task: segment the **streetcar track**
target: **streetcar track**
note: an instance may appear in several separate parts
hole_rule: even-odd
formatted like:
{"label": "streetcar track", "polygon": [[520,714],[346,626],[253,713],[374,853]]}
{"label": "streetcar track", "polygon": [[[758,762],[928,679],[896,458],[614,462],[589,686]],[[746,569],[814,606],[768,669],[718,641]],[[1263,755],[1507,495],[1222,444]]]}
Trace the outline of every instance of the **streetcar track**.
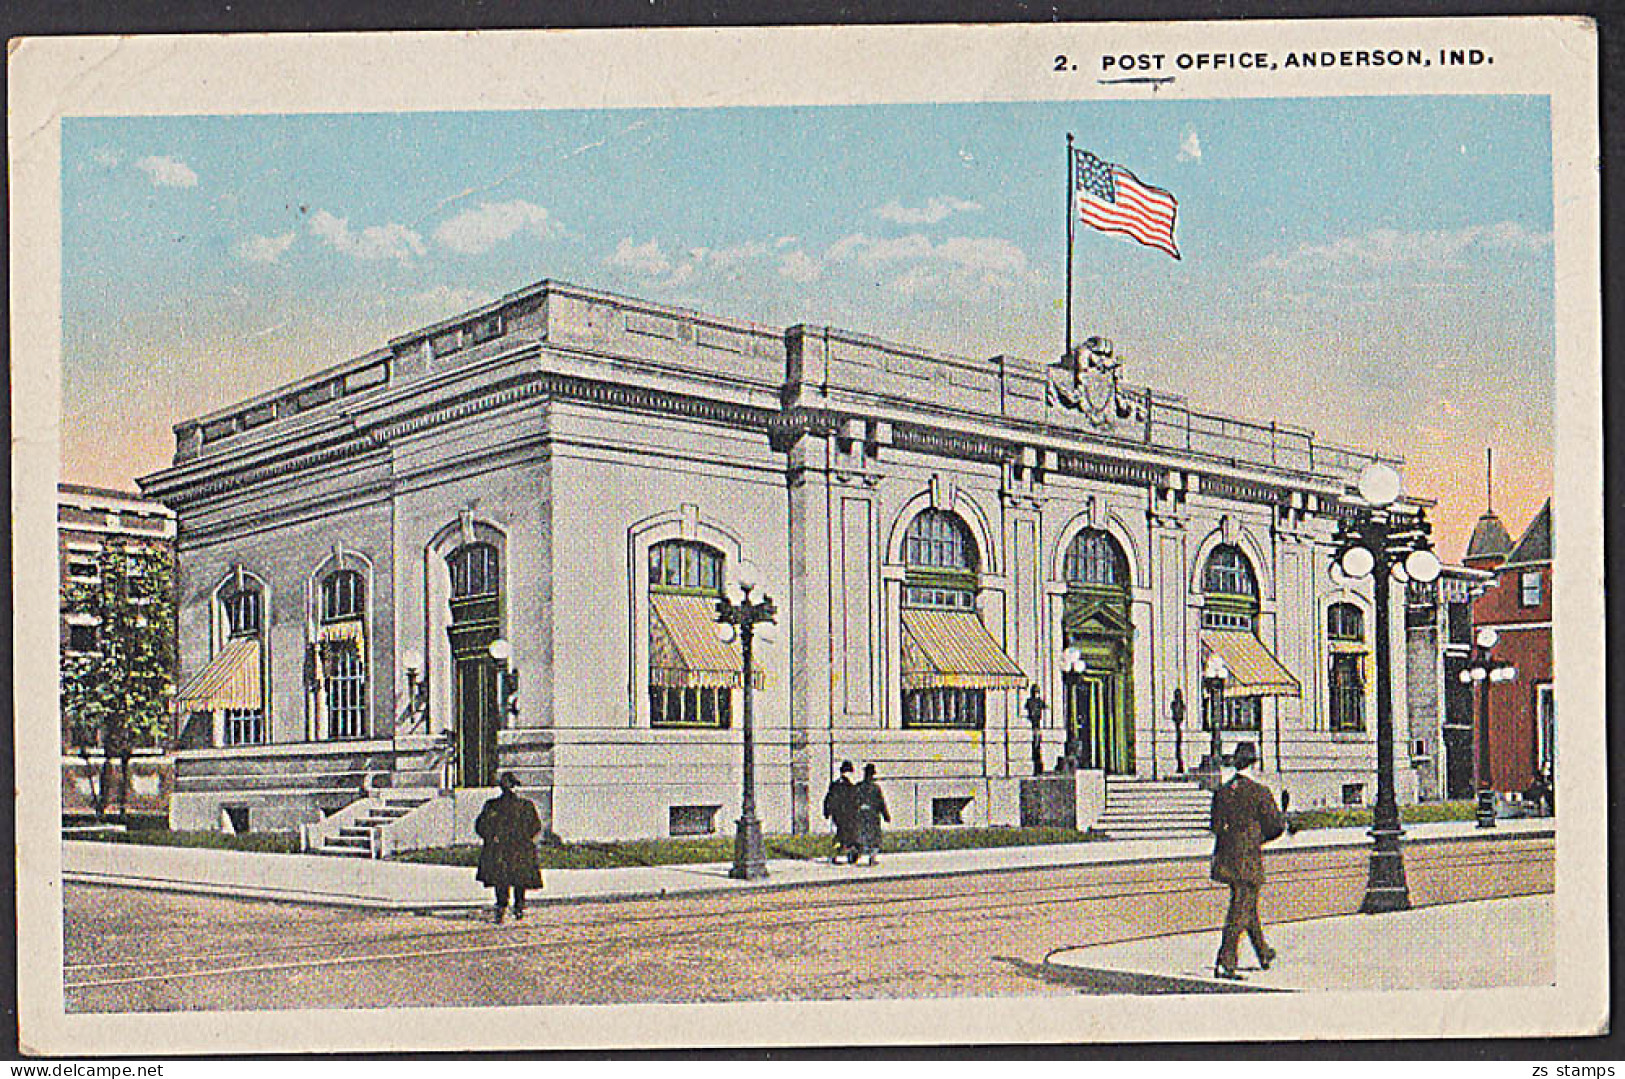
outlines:
{"label": "streetcar track", "polygon": [[[1150,885],[1152,891],[1182,894],[1223,889],[1209,880],[1205,871],[1165,875],[1155,874],[1088,882],[1066,882],[1021,888],[1001,888],[995,895],[1002,898],[1060,892],[1068,893],[1040,905],[1134,898],[1149,892],[1122,888],[1126,885]],[[840,898],[802,905],[802,913],[834,908],[849,913],[855,908],[910,904],[909,915],[919,916],[925,904],[939,904],[990,896],[986,889],[965,889],[948,892]],[[290,952],[336,946],[332,940],[263,945],[251,952],[224,951],[149,959],[126,959],[64,965],[64,973],[165,964],[182,965],[242,955],[262,955],[269,951]],[[1412,869],[1444,870],[1488,866],[1506,866],[1551,861],[1544,851],[1537,849],[1528,851],[1445,852],[1412,859]],[[651,923],[668,924],[677,919],[698,923],[741,918],[778,909],[759,903],[741,908],[683,913],[664,912],[612,919],[618,927]],[[339,943],[362,947],[431,940],[462,938],[499,932],[489,925],[399,934]],[[1334,865],[1277,870],[1270,879],[1283,883],[1304,883],[1346,879],[1352,870]],[[548,925],[540,921],[533,923],[538,929],[591,930],[601,925]],[[951,913],[973,908],[933,906],[930,912]],[[1173,888],[1155,886],[1194,880],[1201,883]],[[1013,904],[982,905],[987,910],[1009,909]],[[557,943],[580,943],[580,939],[554,938]],[[702,924],[678,932],[700,931],[708,927]],[[1364,871],[1355,866],[1354,875]],[[868,917],[885,917],[879,912]]]}
{"label": "streetcar track", "polygon": [[[753,931],[808,930],[824,924],[952,914],[976,911],[988,912],[1129,899],[1151,895],[1176,896],[1220,889],[1210,881],[1189,882],[1194,873],[1171,877],[1142,878],[1132,883],[1151,885],[1187,882],[1177,887],[1121,890],[1122,881],[1061,885],[1001,891],[992,896],[1000,902],[976,903],[975,899],[990,898],[985,891],[963,891],[931,896],[873,897],[814,905],[812,913],[839,906],[839,913],[819,913],[807,919],[808,907],[750,927]],[[405,951],[370,951],[279,962],[229,965],[188,970],[167,970],[64,983],[64,991],[79,991],[116,986],[375,963],[413,961],[527,950],[542,946],[575,946],[601,943],[600,926],[537,926],[539,931],[493,943],[470,942],[451,947]],[[653,944],[703,936],[725,927],[715,923],[768,909],[759,907],[752,911],[713,911],[679,916],[695,924],[671,928],[672,916],[649,916],[635,921],[666,923],[667,930],[618,938],[616,947]],[[1550,862],[1549,852],[1498,852],[1491,857],[1449,855],[1419,859],[1414,869],[1445,870],[1470,866],[1512,867]],[[65,965],[64,975],[114,968],[193,963],[267,953],[264,948],[251,952],[220,952],[201,956]],[[1366,870],[1357,865],[1278,872],[1272,879],[1285,885],[1358,880]],[[338,942],[337,948],[448,939],[500,932],[484,925],[476,929],[394,936],[384,941]],[[853,906],[891,907],[903,903],[913,904],[906,913],[881,909],[854,912]],[[336,945],[331,942],[280,946],[281,952]],[[1068,893],[1038,900],[1033,894],[1064,890]],[[1098,892],[1100,886],[1118,886],[1118,891]],[[920,905],[927,901],[939,904],[923,912]],[[940,937],[940,929],[921,934]]]}

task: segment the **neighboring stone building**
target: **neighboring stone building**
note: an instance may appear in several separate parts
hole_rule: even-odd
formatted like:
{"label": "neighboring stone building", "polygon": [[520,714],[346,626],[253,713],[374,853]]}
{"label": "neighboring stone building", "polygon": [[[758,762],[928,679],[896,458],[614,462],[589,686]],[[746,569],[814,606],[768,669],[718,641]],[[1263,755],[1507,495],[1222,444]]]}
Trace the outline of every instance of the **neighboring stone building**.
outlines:
{"label": "neighboring stone building", "polygon": [[[1175,693],[1189,709],[1177,750],[1188,769],[1204,750],[1201,670],[1212,652],[1229,662],[1222,719],[1227,747],[1251,739],[1296,805],[1369,801],[1376,787],[1370,585],[1332,581],[1333,528],[1357,506],[1351,482],[1373,456],[1326,445],[1303,428],[1206,414],[1163,392],[1122,386],[1105,350],[1089,366],[953,357],[816,325],[779,328],[544,282],[233,407],[177,425],[175,462],[142,485],[180,514],[181,709],[190,716],[172,817],[178,827],[289,827],[332,813],[378,786],[430,795],[448,777],[461,822],[502,769],[517,771],[551,832],[572,839],[725,831],[740,805],[740,653],[713,635],[713,600],[744,559],[755,563],[780,612],[778,644],[760,647],[756,699],[759,801],[769,832],[819,828],[818,799],[841,759],[876,762],[898,827],[1016,821],[1019,778],[1032,774],[1032,734],[1021,704],[1034,683],[1049,706],[1039,736],[1047,763],[1066,748],[1117,783],[1176,774]],[[1416,798],[1404,676],[1394,692],[1401,798]],[[1403,619],[1393,618],[1394,658],[1403,671]],[[512,659],[492,658],[500,636]]]}
{"label": "neighboring stone building", "polygon": [[[66,598],[73,583],[94,584],[98,579],[100,554],[110,541],[148,548],[173,558],[176,529],[175,515],[167,507],[129,492],[65,483],[57,487],[59,594],[65,597],[60,609],[59,636],[63,658],[95,653],[101,644],[96,616],[78,608]],[[132,764],[129,810],[148,814],[166,813],[173,774],[173,759],[161,741],[141,749]],[[77,816],[92,813],[92,785],[103,764],[99,751],[86,758],[71,742],[64,716],[62,770],[62,805],[64,814]],[[153,632],[174,633],[174,625],[154,626]]]}
{"label": "neighboring stone building", "polygon": [[1491,574],[1458,566],[1446,566],[1435,583],[1408,582],[1406,590],[1407,667],[1412,766],[1417,776],[1419,797],[1423,800],[1466,799],[1473,798],[1475,709],[1472,691],[1458,677],[1472,655],[1472,602],[1493,578]]}
{"label": "neighboring stone building", "polygon": [[1499,638],[1491,653],[1496,660],[1516,667],[1514,680],[1489,684],[1490,760],[1493,789],[1516,800],[1531,789],[1539,777],[1548,788],[1556,787],[1556,718],[1552,671],[1553,540],[1551,503],[1549,497],[1516,543],[1481,542],[1477,531],[1468,552],[1473,564],[1494,574],[1494,581],[1472,607],[1473,628],[1493,627]]}

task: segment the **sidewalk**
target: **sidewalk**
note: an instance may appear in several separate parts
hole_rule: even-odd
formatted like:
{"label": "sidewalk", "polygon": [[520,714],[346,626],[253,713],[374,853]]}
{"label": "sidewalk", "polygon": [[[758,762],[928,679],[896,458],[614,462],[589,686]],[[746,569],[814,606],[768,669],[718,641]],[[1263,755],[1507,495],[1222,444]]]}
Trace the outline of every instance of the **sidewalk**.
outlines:
{"label": "sidewalk", "polygon": [[[62,842],[63,877],[69,881],[330,905],[412,910],[483,906],[490,902],[490,891],[477,884],[470,868],[306,855],[270,854],[72,840]],[[828,861],[772,860],[766,880],[748,882],[729,879],[727,863],[605,869],[546,870],[544,891],[534,894],[533,902],[572,902],[701,895],[868,880],[941,876],[990,871],[1049,868],[1209,857],[1211,838],[1159,840],[1106,840],[1072,844],[890,854],[876,866],[831,865]],[[1404,840],[1411,844],[1466,838],[1485,840],[1553,835],[1551,819],[1502,820],[1493,831],[1479,831],[1471,821],[1420,824],[1407,827]],[[1370,844],[1364,828],[1308,830],[1271,843],[1270,851],[1326,849]]]}
{"label": "sidewalk", "polygon": [[1049,955],[1044,964],[1060,978],[1099,990],[1131,994],[1224,992],[1450,990],[1556,984],[1553,895],[1544,895],[1445,904],[1374,916],[1356,914],[1270,924],[1265,929],[1278,956],[1270,970],[1261,972],[1248,944],[1241,945],[1241,982],[1217,980],[1211,976],[1220,933],[1213,930],[1060,951]]}

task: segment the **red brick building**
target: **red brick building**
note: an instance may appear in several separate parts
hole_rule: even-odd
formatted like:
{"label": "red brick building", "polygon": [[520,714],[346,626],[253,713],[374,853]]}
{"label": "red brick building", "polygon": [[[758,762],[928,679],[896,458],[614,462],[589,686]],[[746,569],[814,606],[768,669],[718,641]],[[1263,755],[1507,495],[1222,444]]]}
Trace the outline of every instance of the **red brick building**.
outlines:
{"label": "red brick building", "polygon": [[1533,787],[1538,776],[1555,784],[1555,705],[1552,681],[1552,534],[1551,503],[1549,498],[1514,545],[1492,510],[1481,517],[1464,560],[1468,566],[1493,572],[1496,578],[1473,605],[1474,632],[1490,626],[1499,636],[1490,654],[1497,663],[1511,663],[1517,674],[1510,682],[1488,683],[1491,781],[1495,791],[1519,796]]}

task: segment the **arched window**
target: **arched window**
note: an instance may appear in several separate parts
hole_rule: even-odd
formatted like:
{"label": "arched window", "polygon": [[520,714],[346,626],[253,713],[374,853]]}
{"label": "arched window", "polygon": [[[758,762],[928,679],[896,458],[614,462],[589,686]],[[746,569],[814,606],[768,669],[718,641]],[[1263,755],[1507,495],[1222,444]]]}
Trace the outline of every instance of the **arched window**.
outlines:
{"label": "arched window", "polygon": [[217,731],[220,744],[226,746],[260,744],[267,740],[263,683],[265,664],[263,652],[264,638],[264,593],[262,584],[239,572],[236,580],[226,586],[218,596],[227,645],[220,655],[236,654],[245,685],[255,687],[244,691],[258,698],[251,707],[246,699],[237,706],[220,708],[220,722]]}
{"label": "arched window", "polygon": [[[1260,606],[1257,578],[1250,562],[1240,548],[1232,544],[1221,544],[1212,551],[1205,565],[1203,574],[1204,600],[1201,622],[1203,629],[1255,633]],[[1261,698],[1257,696],[1226,697],[1222,701],[1220,712],[1221,730],[1259,731],[1263,728]],[[1204,717],[1204,728],[1211,721]]]}
{"label": "arched window", "polygon": [[263,604],[261,591],[253,585],[245,585],[240,588],[222,594],[221,600],[228,638],[259,638],[263,627]]}
{"label": "arched window", "polygon": [[904,554],[907,571],[903,600],[905,606],[974,610],[977,585],[977,554],[974,540],[967,526],[954,514],[935,509],[926,509],[914,518],[905,533]]}
{"label": "arched window", "polygon": [[724,566],[723,553],[705,544],[682,540],[669,540],[652,545],[648,552],[650,628],[649,713],[651,727],[686,728],[728,728],[732,722],[732,689],[740,677],[739,665],[732,651],[716,639],[715,600],[722,595]]}
{"label": "arched window", "polygon": [[1069,586],[1089,586],[1126,591],[1130,583],[1126,558],[1116,540],[1109,533],[1094,529],[1085,529],[1076,535],[1067,549],[1064,562],[1064,575]]}
{"label": "arched window", "polygon": [[[978,583],[978,556],[975,541],[967,525],[956,514],[928,507],[911,520],[904,538],[905,579],[902,598],[904,608],[975,612]],[[906,727],[943,727],[981,729],[985,726],[985,690],[934,686],[904,690],[902,723]]]}
{"label": "arched window", "polygon": [[365,588],[364,579],[358,570],[344,569],[328,574],[321,582],[321,622],[328,623],[361,618],[365,601]]}
{"label": "arched window", "polygon": [[1328,625],[1327,630],[1329,638],[1347,641],[1363,641],[1364,636],[1363,623],[1363,613],[1359,607],[1351,603],[1339,602],[1331,605],[1328,610]]}
{"label": "arched window", "polygon": [[451,578],[451,600],[455,600],[498,595],[501,590],[500,561],[496,548],[488,542],[474,542],[458,548],[446,557]]}
{"label": "arched window", "polygon": [[1210,595],[1215,594],[1249,598],[1256,602],[1259,595],[1257,580],[1250,562],[1240,549],[1232,544],[1224,544],[1215,548],[1209,557],[1204,570],[1204,592]]}
{"label": "arched window", "polygon": [[1327,615],[1327,631],[1330,653],[1330,664],[1328,684],[1329,723],[1331,731],[1356,732],[1364,730],[1365,681],[1364,676],[1365,650],[1363,613],[1358,606],[1344,601],[1330,605]]}
{"label": "arched window", "polygon": [[366,734],[367,692],[365,605],[365,578],[358,570],[340,568],[322,578],[320,586],[320,624],[316,648],[318,693],[321,710],[317,733],[333,739],[358,738]]}

